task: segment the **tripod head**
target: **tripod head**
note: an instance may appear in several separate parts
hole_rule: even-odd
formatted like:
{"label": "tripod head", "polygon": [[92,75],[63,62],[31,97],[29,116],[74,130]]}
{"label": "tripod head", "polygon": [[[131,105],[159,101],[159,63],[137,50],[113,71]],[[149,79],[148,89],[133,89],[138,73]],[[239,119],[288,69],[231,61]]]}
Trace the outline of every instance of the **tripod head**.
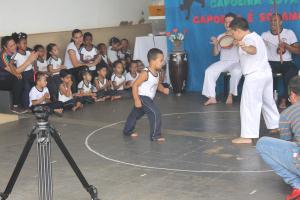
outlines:
{"label": "tripod head", "polygon": [[34,114],[38,122],[47,122],[50,114],[50,108],[47,106],[39,105],[41,106],[36,106],[33,110],[33,114]]}

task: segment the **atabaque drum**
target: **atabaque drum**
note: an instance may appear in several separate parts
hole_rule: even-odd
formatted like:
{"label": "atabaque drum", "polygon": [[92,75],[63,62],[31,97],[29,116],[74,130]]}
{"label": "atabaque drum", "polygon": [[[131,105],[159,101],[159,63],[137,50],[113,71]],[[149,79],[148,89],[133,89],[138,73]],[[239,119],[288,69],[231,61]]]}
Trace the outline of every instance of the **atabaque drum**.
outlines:
{"label": "atabaque drum", "polygon": [[181,95],[186,85],[188,70],[188,63],[187,54],[184,52],[174,52],[170,54],[169,63],[169,73],[172,86],[173,90],[174,93],[179,96]]}

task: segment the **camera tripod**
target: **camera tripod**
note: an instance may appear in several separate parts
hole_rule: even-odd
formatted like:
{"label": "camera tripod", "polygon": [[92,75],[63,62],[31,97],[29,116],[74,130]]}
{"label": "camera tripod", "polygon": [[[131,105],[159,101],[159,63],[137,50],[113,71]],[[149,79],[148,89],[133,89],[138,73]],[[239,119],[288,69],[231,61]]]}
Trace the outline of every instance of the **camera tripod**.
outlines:
{"label": "camera tripod", "polygon": [[86,179],[75,162],[68,150],[61,139],[59,134],[54,127],[49,124],[48,118],[50,111],[48,107],[39,106],[34,109],[34,113],[37,119],[37,123],[36,124],[29,135],[26,143],[21,154],[12,174],[4,192],[0,194],[1,200],[5,200],[9,197],[25,162],[35,140],[37,140],[37,151],[38,157],[37,161],[38,165],[38,192],[39,200],[52,200],[53,198],[52,166],[51,161],[51,138],[53,138],[59,148],[67,160],[71,167],[83,186],[90,195],[93,200],[99,200],[96,187],[89,185]]}

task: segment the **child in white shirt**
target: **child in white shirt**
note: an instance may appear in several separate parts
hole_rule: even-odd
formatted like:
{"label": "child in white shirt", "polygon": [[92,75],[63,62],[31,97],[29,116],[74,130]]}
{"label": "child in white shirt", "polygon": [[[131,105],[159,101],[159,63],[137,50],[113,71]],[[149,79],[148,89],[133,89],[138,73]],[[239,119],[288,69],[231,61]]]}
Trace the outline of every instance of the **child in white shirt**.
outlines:
{"label": "child in white shirt", "polygon": [[83,80],[78,84],[78,92],[77,96],[82,98],[83,102],[81,103],[86,104],[90,104],[95,102],[96,100],[97,102],[97,98],[95,93],[96,91],[95,87],[93,86],[91,80],[92,82],[92,76],[89,70],[86,68],[81,72]]}
{"label": "child in white shirt", "polygon": [[127,93],[127,91],[125,91],[126,87],[126,80],[124,74],[123,76],[124,69],[123,65],[121,61],[115,61],[113,65],[114,72],[111,78],[112,86],[112,91],[113,89],[116,96],[125,97]]}
{"label": "child in white shirt", "polygon": [[29,97],[30,102],[29,106],[33,111],[34,107],[42,105],[44,106],[48,106],[52,112],[60,114],[62,114],[63,110],[63,107],[61,102],[51,102],[50,97],[49,91],[47,87],[47,76],[45,73],[39,72],[38,71],[36,78],[36,83],[34,87],[30,90]]}
{"label": "child in white shirt", "polygon": [[[91,33],[89,32],[85,32],[83,38],[84,42],[84,46],[80,49],[80,57],[82,62],[86,64],[93,64],[98,56],[98,52],[97,48],[93,45],[93,37]],[[90,66],[89,69],[91,72],[93,76],[95,76],[97,75],[96,70],[96,66],[94,65],[95,66]]]}
{"label": "child in white shirt", "polygon": [[75,111],[83,107],[82,103],[81,102],[81,98],[77,97],[74,97],[72,92],[71,88],[73,84],[72,80],[72,76],[68,69],[64,69],[60,71],[60,75],[62,82],[59,88],[59,93],[58,100],[63,103],[63,108],[66,109],[71,109],[74,111]]}
{"label": "child in white shirt", "polygon": [[22,100],[24,109],[29,107],[29,94],[30,90],[34,84],[34,77],[33,64],[37,58],[38,54],[35,52],[31,52],[28,50],[27,43],[27,34],[23,33],[13,33],[12,36],[14,39],[17,45],[18,49],[16,54],[12,57],[11,64],[16,66],[17,67],[16,71],[22,75],[23,85],[24,87]]}
{"label": "child in white shirt", "polygon": [[37,71],[47,73],[48,71],[48,64],[45,58],[46,57],[46,53],[45,49],[41,44],[40,46],[39,44],[34,46],[34,51],[37,52],[38,56],[36,63]]}
{"label": "child in white shirt", "polygon": [[94,83],[97,90],[97,98],[98,96],[99,100],[104,101],[107,99],[111,98],[113,100],[115,99],[115,95],[114,97],[111,90],[111,81],[106,78],[108,70],[107,71],[107,67],[103,66],[104,67],[97,67],[97,70],[98,76],[95,78]]}
{"label": "child in white shirt", "polygon": [[127,89],[131,89],[134,82],[138,77],[139,75],[138,71],[137,73],[138,67],[138,63],[136,61],[132,61],[129,68],[129,72],[127,72],[126,77],[126,87]]}

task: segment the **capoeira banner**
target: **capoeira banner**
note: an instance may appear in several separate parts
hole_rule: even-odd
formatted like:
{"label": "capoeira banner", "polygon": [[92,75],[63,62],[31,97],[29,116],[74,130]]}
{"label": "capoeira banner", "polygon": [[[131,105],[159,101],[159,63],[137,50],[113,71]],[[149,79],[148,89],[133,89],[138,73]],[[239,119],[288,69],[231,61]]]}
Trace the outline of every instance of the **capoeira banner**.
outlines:
{"label": "capoeira banner", "polygon": [[[274,11],[273,0],[165,0],[167,31],[171,32],[175,29],[181,32],[187,32],[185,37],[184,46],[189,58],[189,71],[187,87],[188,91],[201,91],[203,83],[205,69],[219,58],[212,56],[212,46],[209,39],[213,36],[217,36],[225,31],[223,25],[224,19],[224,15],[229,12],[235,13],[248,19],[251,30],[260,34],[270,29],[269,20]],[[276,0],[278,9],[278,13],[282,15],[284,28],[292,29],[296,34],[299,41],[300,39],[300,0]],[[300,68],[300,56],[297,57],[297,66]],[[169,50],[172,50],[172,45],[169,41]]]}

